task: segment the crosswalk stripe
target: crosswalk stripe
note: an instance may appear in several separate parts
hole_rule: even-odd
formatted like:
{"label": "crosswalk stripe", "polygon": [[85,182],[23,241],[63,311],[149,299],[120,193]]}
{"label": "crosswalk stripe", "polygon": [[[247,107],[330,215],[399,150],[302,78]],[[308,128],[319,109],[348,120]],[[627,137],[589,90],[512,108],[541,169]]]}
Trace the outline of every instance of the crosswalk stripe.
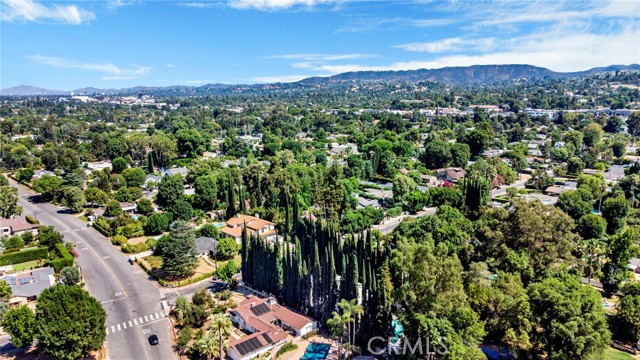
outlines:
{"label": "crosswalk stripe", "polygon": [[112,333],[115,332],[115,326],[111,326],[111,331]]}
{"label": "crosswalk stripe", "polygon": [[139,320],[142,325],[143,321],[142,317],[139,318],[139,319]]}
{"label": "crosswalk stripe", "polygon": [[137,320],[138,319],[134,319],[133,321],[136,327],[138,325]]}
{"label": "crosswalk stripe", "polygon": [[129,327],[132,327],[132,322],[130,320],[128,321]]}
{"label": "crosswalk stripe", "polygon": [[109,329],[107,326],[106,331],[106,335],[110,334],[109,333]]}
{"label": "crosswalk stripe", "polygon": [[121,328],[120,324],[117,324],[118,331],[122,330],[121,329]]}
{"label": "crosswalk stripe", "polygon": [[127,327],[127,326],[126,322],[123,322],[122,324],[124,329],[128,328]]}
{"label": "crosswalk stripe", "polygon": [[147,317],[147,315],[144,316],[145,321],[149,322],[147,321],[149,321]]}

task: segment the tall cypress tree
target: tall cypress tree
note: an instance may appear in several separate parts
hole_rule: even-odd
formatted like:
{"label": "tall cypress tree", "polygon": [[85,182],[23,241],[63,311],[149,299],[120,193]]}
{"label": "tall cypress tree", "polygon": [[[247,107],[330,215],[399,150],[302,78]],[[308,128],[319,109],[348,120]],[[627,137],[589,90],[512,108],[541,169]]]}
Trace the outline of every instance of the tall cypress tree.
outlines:
{"label": "tall cypress tree", "polygon": [[148,173],[152,174],[155,172],[154,165],[153,156],[153,152],[149,151],[147,155],[148,161]]}

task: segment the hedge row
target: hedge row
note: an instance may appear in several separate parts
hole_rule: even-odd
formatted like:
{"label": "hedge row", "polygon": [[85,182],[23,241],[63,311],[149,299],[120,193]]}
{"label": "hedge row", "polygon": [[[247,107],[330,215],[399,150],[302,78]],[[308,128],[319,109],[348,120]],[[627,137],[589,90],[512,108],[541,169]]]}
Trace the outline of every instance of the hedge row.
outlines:
{"label": "hedge row", "polygon": [[158,281],[161,286],[180,287],[184,286],[201,281],[206,279],[211,278],[215,275],[215,272],[211,272],[194,277],[191,277],[184,280],[176,281],[167,281],[163,279],[158,279]]}
{"label": "hedge row", "polygon": [[16,252],[0,255],[0,266],[3,266],[16,264],[31,261],[43,259],[47,259],[48,255],[48,250],[45,246],[40,248]]}
{"label": "hedge row", "polygon": [[102,235],[106,237],[110,237],[110,234],[108,229],[103,226],[103,222],[108,227],[108,223],[102,218],[98,218],[97,220],[93,222],[92,227],[102,234]]}
{"label": "hedge row", "polygon": [[40,224],[38,220],[33,217],[32,217],[28,215],[25,216],[26,221],[30,224]]}
{"label": "hedge row", "polygon": [[61,244],[56,244],[56,253],[61,257],[49,262],[56,272],[58,272],[64,268],[64,267],[73,266],[74,259],[70,252]]}

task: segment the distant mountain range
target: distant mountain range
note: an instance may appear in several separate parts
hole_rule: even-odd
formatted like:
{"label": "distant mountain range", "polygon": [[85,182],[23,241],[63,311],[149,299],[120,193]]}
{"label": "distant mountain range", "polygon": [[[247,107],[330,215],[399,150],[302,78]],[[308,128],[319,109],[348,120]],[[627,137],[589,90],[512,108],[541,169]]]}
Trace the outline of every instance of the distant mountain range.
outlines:
{"label": "distant mountain range", "polygon": [[528,65],[479,65],[464,67],[448,67],[436,69],[424,69],[401,71],[364,71],[343,73],[327,77],[315,77],[302,80],[301,83],[310,83],[320,84],[329,82],[362,81],[370,81],[405,82],[412,83],[422,81],[430,81],[448,84],[492,83],[522,79],[543,78],[552,77],[556,78],[578,76],[587,76],[592,74],[625,70],[640,70],[640,64],[627,65],[614,65],[590,69],[585,71],[564,73],[555,72],[545,68]]}
{"label": "distant mountain range", "polygon": [[[578,72],[555,72],[545,68],[528,65],[515,65],[479,65],[464,67],[448,67],[436,69],[424,69],[401,71],[368,71],[348,72],[326,77],[312,77],[287,85],[300,87],[341,83],[378,82],[401,83],[414,83],[422,81],[429,81],[449,84],[492,83],[522,79],[578,77],[601,73],[631,70],[640,70],[640,65],[636,64],[628,65],[612,65],[605,67],[600,67]],[[158,93],[165,95],[179,95],[184,96],[193,95],[234,93],[239,91],[268,89],[271,85],[239,85],[210,84],[201,86],[138,87],[118,89],[101,89],[90,87],[67,91],[45,89],[24,85],[0,90],[0,96],[67,96],[72,94],[77,95],[129,95],[141,93],[151,94]]]}

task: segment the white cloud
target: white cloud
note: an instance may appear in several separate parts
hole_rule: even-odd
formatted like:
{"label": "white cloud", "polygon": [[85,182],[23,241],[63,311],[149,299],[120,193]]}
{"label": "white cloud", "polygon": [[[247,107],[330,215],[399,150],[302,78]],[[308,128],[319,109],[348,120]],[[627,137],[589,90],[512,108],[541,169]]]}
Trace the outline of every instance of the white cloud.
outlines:
{"label": "white cloud", "polygon": [[275,10],[281,10],[288,9],[295,6],[301,6],[312,7],[319,4],[324,4],[342,2],[338,0],[229,0],[229,6],[239,9]]}
{"label": "white cloud", "polygon": [[401,48],[408,51],[417,52],[423,52],[434,53],[456,51],[464,50],[479,51],[477,50],[484,51],[494,49],[495,39],[493,38],[471,39],[466,39],[459,37],[454,37],[432,42],[428,42],[412,43],[394,46],[396,48]]}
{"label": "white cloud", "polygon": [[44,22],[48,21],[78,25],[95,19],[95,13],[85,10],[74,5],[60,5],[46,6],[36,1],[30,0],[0,0],[0,5],[2,5],[2,10],[0,13],[0,20],[10,22]]}
{"label": "white cloud", "polygon": [[270,59],[291,59],[309,61],[332,61],[345,60],[362,59],[375,57],[376,55],[355,53],[349,54],[296,54],[274,55],[267,57]]}
{"label": "white cloud", "polygon": [[590,68],[615,64],[628,64],[637,63],[640,58],[640,27],[634,26],[616,34],[570,33],[564,34],[556,32],[535,34],[513,39],[508,47],[499,51],[477,55],[457,55],[443,56],[428,60],[417,60],[398,62],[387,65],[380,65],[372,66],[364,64],[329,65],[320,65],[312,70],[333,74],[355,71],[398,70],[430,69],[454,66],[488,65],[501,64],[527,64],[549,68],[554,71],[567,72],[585,70]]}
{"label": "white cloud", "polygon": [[174,68],[177,66],[174,64],[170,63],[166,63],[165,66],[169,68]]}
{"label": "white cloud", "polygon": [[414,26],[419,27],[432,27],[448,25],[453,24],[455,21],[452,19],[448,19],[444,18],[442,19],[430,19],[414,20],[410,20],[409,23]]}
{"label": "white cloud", "polygon": [[281,76],[263,76],[255,77],[251,78],[251,81],[257,83],[283,83],[294,82],[311,77],[315,76],[317,75],[283,75]]}
{"label": "white cloud", "polygon": [[26,57],[28,59],[36,63],[55,67],[80,70],[97,72],[106,74],[108,75],[102,78],[104,80],[128,80],[142,77],[150,73],[153,68],[146,66],[130,66],[126,68],[122,68],[110,63],[102,62],[82,62],[68,59],[38,55],[31,55]]}
{"label": "white cloud", "polygon": [[[640,18],[640,2],[633,0],[607,0],[597,0],[599,1],[579,2],[572,1],[566,2],[536,1],[528,2],[502,2],[494,3],[495,7],[488,4],[484,7],[486,18],[476,23],[478,25],[498,25],[522,23],[549,22],[567,22],[582,19],[589,19],[601,17],[610,18],[610,17],[627,18]],[[573,8],[567,9],[564,4],[570,4]]]}
{"label": "white cloud", "polygon": [[216,8],[223,7],[223,4],[218,2],[179,2],[174,4],[185,7],[194,8]]}

